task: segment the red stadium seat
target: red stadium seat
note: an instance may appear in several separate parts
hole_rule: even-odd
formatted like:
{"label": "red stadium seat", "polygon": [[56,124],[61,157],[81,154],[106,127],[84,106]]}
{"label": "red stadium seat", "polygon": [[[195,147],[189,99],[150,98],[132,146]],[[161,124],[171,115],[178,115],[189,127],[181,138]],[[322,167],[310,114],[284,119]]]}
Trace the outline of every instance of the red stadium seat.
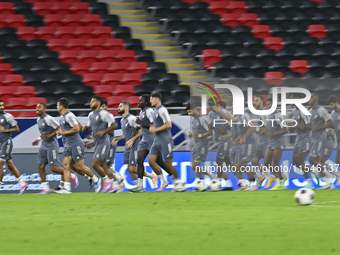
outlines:
{"label": "red stadium seat", "polygon": [[40,39],[48,41],[49,40],[55,38],[55,34],[56,28],[54,27],[41,27],[37,28],[37,37]]}
{"label": "red stadium seat", "polygon": [[72,13],[71,9],[72,5],[72,3],[66,2],[56,2],[53,4],[53,8],[52,8],[54,13],[56,14],[65,15],[70,14]]}
{"label": "red stadium seat", "polygon": [[1,96],[0,98],[6,102],[7,102],[8,99],[11,98],[15,97],[16,88],[15,87],[7,86],[8,87],[1,86]]}
{"label": "red stadium seat", "polygon": [[85,48],[86,40],[84,39],[69,39],[67,45],[68,49],[71,50],[76,50],[78,51],[85,50]]}
{"label": "red stadium seat", "polygon": [[126,62],[130,63],[132,62],[136,62],[136,52],[132,50],[121,50],[120,52],[119,50],[117,57],[116,56],[117,60],[117,61],[122,62]]}
{"label": "red stadium seat", "polygon": [[86,14],[88,15],[84,15],[83,18],[82,23],[83,21],[83,26],[88,26],[95,27],[102,26],[101,17],[100,15],[92,14]]}
{"label": "red stadium seat", "polygon": [[60,26],[62,27],[58,27],[57,26],[55,35],[60,39],[65,39],[67,40],[75,38],[75,32],[74,34],[75,28],[70,26],[68,27]]}
{"label": "red stadium seat", "polygon": [[47,99],[42,97],[30,97],[32,98],[28,98],[27,101],[26,107],[30,109],[35,109],[37,104],[42,103],[46,104],[47,106],[48,102]]}
{"label": "red stadium seat", "polygon": [[46,26],[55,27],[59,27],[63,26],[63,17],[62,15],[54,14],[50,14],[45,16],[45,22]]}
{"label": "red stadium seat", "polygon": [[100,26],[95,28],[95,36],[96,38],[105,39],[109,39],[113,37],[112,35],[112,31],[113,32],[111,27],[105,26]]}
{"label": "red stadium seat", "polygon": [[271,84],[277,86],[284,83],[284,74],[281,72],[266,72],[265,75],[265,80],[267,84]]}
{"label": "red stadium seat", "polygon": [[105,49],[110,50],[123,50],[125,49],[124,44],[124,40],[122,39],[116,38],[118,39],[111,38],[109,39],[107,39],[104,45],[105,47]]}
{"label": "red stadium seat", "polygon": [[209,4],[212,2],[217,1],[215,0],[201,0],[201,2],[205,2]]}
{"label": "red stadium seat", "polygon": [[83,81],[86,86],[89,86],[94,87],[98,86],[102,84],[102,74],[97,74],[90,73],[82,75]]}
{"label": "red stadium seat", "polygon": [[78,58],[79,52],[74,50],[64,50],[59,52],[59,58],[61,62],[70,64],[74,63],[78,61]]}
{"label": "red stadium seat", "polygon": [[72,73],[80,75],[82,75],[86,74],[90,72],[91,64],[86,62],[76,62],[71,64]]}
{"label": "red stadium seat", "polygon": [[28,98],[35,97],[36,95],[36,91],[35,87],[31,86],[19,86],[21,87],[17,87],[16,93],[15,93],[17,97],[24,98]]}
{"label": "red stadium seat", "polygon": [[228,12],[230,13],[234,13],[239,14],[246,13],[247,11],[247,6],[245,2],[237,1],[231,1],[228,6]]}
{"label": "red stadium seat", "polygon": [[106,85],[119,85],[123,83],[121,83],[122,75],[123,74],[117,73],[107,73],[103,75],[103,78],[102,83]]}
{"label": "red stadium seat", "polygon": [[79,61],[82,62],[86,62],[90,63],[97,62],[98,53],[99,52],[90,50],[86,50],[84,51],[80,51],[79,56]]}
{"label": "red stadium seat", "polygon": [[98,50],[102,50],[106,49],[104,47],[105,40],[103,39],[88,39],[86,44],[85,46],[87,50],[95,50],[100,51]]}
{"label": "red stadium seat", "polygon": [[10,2],[0,2],[0,15],[9,15],[14,14],[14,4]]}
{"label": "red stadium seat", "polygon": [[71,9],[73,14],[85,15],[90,13],[89,12],[90,7],[89,3],[85,2],[75,2],[74,4],[73,2]]}
{"label": "red stadium seat", "polygon": [[317,2],[320,6],[321,3],[325,1],[326,0],[308,0],[310,1]]}
{"label": "red stadium seat", "polygon": [[291,71],[294,72],[298,72],[302,75],[310,70],[308,61],[304,60],[292,60],[294,61],[290,61],[290,65],[289,66]]}
{"label": "red stadium seat", "polygon": [[20,86],[24,86],[24,77],[23,75],[15,74],[9,74],[4,76],[3,85],[7,86],[16,87]]}
{"label": "red stadium seat", "polygon": [[129,96],[127,101],[130,102],[131,106],[131,108],[138,108],[138,106],[139,96]]}
{"label": "red stadium seat", "polygon": [[227,14],[223,14],[222,17],[222,22],[224,26],[229,26],[235,28],[233,27],[237,26],[241,24],[240,21],[240,16],[239,14],[229,13]]}
{"label": "red stadium seat", "polygon": [[[37,115],[35,111],[30,111],[26,112],[27,111],[18,113],[18,116],[16,117],[26,118],[31,117],[35,117],[36,119]],[[32,109],[34,109],[33,107]]]}
{"label": "red stadium seat", "polygon": [[227,8],[228,4],[227,2],[219,1],[214,1],[216,2],[211,2],[210,5],[210,10],[212,14],[216,14],[221,15],[227,13],[228,13],[228,9]]}
{"label": "red stadium seat", "polygon": [[94,28],[90,27],[82,26],[84,27],[77,27],[75,30],[75,34],[76,38],[83,39],[90,39],[95,37],[94,32]]}
{"label": "red stadium seat", "polygon": [[262,38],[271,37],[271,30],[270,26],[266,25],[256,25],[252,27],[253,31],[253,36],[257,38]]}
{"label": "red stadium seat", "polygon": [[97,95],[105,98],[113,96],[113,94],[114,86],[106,85],[102,85],[100,86],[96,86],[94,89],[94,93]]}
{"label": "red stadium seat", "polygon": [[90,72],[92,73],[105,74],[109,72],[110,63],[104,62],[93,62],[95,63],[91,63],[91,65]]}
{"label": "red stadium seat", "polygon": [[7,101],[7,103],[6,107],[10,109],[24,109],[26,108],[26,104],[27,100],[26,98],[10,98]]}
{"label": "red stadium seat", "polygon": [[57,52],[68,49],[66,47],[67,40],[65,39],[50,39],[48,42],[48,46],[50,50],[55,51],[59,51]]}
{"label": "red stadium seat", "polygon": [[6,75],[13,74],[12,69],[12,65],[7,63],[0,63],[0,75]]}
{"label": "red stadium seat", "polygon": [[203,59],[203,66],[206,68],[210,67],[215,66],[215,63],[221,61],[222,59],[221,55],[221,51],[219,50],[211,49],[207,49],[209,50],[204,50],[202,51]]}
{"label": "red stadium seat", "polygon": [[259,25],[259,20],[258,22],[259,18],[258,15],[253,13],[243,13],[242,15],[241,13],[240,19],[241,25],[249,26],[251,27],[257,25]]}
{"label": "red stadium seat", "polygon": [[308,32],[310,37],[315,37],[321,40],[322,38],[327,36],[327,29],[325,25],[309,25],[308,28]]}
{"label": "red stadium seat", "polygon": [[53,14],[53,9],[52,11],[53,3],[54,2],[38,2],[34,4],[34,10],[36,15],[40,15],[43,16],[51,14]]}
{"label": "red stadium seat", "polygon": [[118,108],[118,107],[121,102],[122,101],[126,100],[126,97],[124,96],[110,96],[112,97],[107,97],[106,99],[108,103],[109,108]]}
{"label": "red stadium seat", "polygon": [[6,21],[8,26],[18,28],[16,27],[21,27],[26,26],[25,16],[23,15],[18,15],[14,14],[12,15],[8,15]]}
{"label": "red stadium seat", "polygon": [[283,43],[283,39],[280,37],[267,37],[263,39],[265,48],[269,49],[273,49],[278,53],[279,50],[283,48],[284,48]]}
{"label": "red stadium seat", "polygon": [[35,30],[35,28],[33,27],[18,27],[17,30],[17,32],[19,39],[24,40],[26,40],[28,42],[34,39],[36,39]]}
{"label": "red stadium seat", "polygon": [[117,73],[121,74],[128,73],[128,69],[130,65],[130,63],[124,62],[113,62],[115,63],[111,63],[110,68],[110,72],[113,73]]}
{"label": "red stadium seat", "polygon": [[141,80],[142,74],[136,73],[125,73],[127,74],[123,74],[122,81],[121,79],[122,83],[122,84],[129,85],[140,85],[142,84]]}
{"label": "red stadium seat", "polygon": [[65,15],[64,18],[64,22],[65,26],[69,26],[74,27],[82,26],[82,17],[81,15],[73,14],[68,14],[70,15]]}
{"label": "red stadium seat", "polygon": [[148,63],[144,62],[131,62],[129,67],[128,70],[131,73],[136,73],[143,74],[148,73],[148,67],[149,69]]}
{"label": "red stadium seat", "polygon": [[7,25],[7,20],[6,22],[7,16],[5,15],[0,15],[0,27],[6,27]]}
{"label": "red stadium seat", "polygon": [[116,62],[117,51],[109,50],[102,50],[98,52],[98,62],[106,62],[110,63],[112,62]]}
{"label": "red stadium seat", "polygon": [[134,94],[135,86],[132,86],[126,85],[124,86],[118,86],[115,88],[115,92],[114,92],[116,96],[123,96],[128,97],[136,95]]}

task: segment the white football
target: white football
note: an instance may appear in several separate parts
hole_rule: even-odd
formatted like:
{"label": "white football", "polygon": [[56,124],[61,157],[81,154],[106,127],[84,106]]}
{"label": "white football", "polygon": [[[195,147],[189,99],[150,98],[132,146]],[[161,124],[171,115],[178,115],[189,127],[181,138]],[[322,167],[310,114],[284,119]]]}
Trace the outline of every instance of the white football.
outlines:
{"label": "white football", "polygon": [[197,190],[195,191],[201,192],[206,190],[207,188],[203,180],[199,180],[196,184],[195,189]]}
{"label": "white football", "polygon": [[297,190],[294,196],[296,202],[300,205],[310,205],[314,202],[315,198],[315,194],[313,190],[306,188],[302,188],[298,190]]}
{"label": "white football", "polygon": [[245,179],[241,179],[237,185],[238,189],[245,189],[250,187],[250,183],[249,181]]}
{"label": "white football", "polygon": [[185,184],[184,181],[180,180],[176,180],[178,181],[175,181],[174,185],[174,189],[172,189],[176,192],[184,192],[186,187],[185,188]]}
{"label": "white football", "polygon": [[209,187],[211,191],[220,191],[221,189],[221,184],[220,180],[216,179],[213,179],[211,182]]}

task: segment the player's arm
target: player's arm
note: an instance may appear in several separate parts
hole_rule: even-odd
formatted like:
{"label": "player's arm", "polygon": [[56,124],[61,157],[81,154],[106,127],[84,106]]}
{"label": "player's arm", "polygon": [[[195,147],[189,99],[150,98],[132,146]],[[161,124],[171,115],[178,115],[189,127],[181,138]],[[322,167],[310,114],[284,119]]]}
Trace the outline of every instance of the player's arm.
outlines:
{"label": "player's arm", "polygon": [[79,123],[79,122],[74,115],[68,115],[66,119],[66,120],[72,128],[71,129],[67,131],[63,130],[60,126],[57,128],[57,135],[69,135],[77,133],[81,131],[81,129]]}
{"label": "player's arm", "polygon": [[172,123],[169,114],[165,108],[164,108],[160,110],[159,114],[162,119],[164,124],[162,126],[158,127],[157,128],[152,125],[150,126],[149,131],[155,133],[160,132],[169,129],[173,128],[172,127]]}
{"label": "player's arm", "polygon": [[240,140],[242,138],[239,136],[235,139],[236,140],[232,142],[232,147],[235,148]]}
{"label": "player's arm", "polygon": [[255,128],[253,127],[248,127],[248,129],[245,135],[241,138],[240,139],[240,143],[241,145],[245,143],[246,138],[250,136],[253,132]]}
{"label": "player's arm", "polygon": [[227,114],[218,107],[216,106],[212,106],[211,109],[216,112],[222,115],[226,120],[230,121],[237,122],[237,117],[233,117]]}
{"label": "player's arm", "polygon": [[223,141],[231,137],[232,137],[232,131],[230,131],[227,135],[221,136],[219,138],[220,141]]}
{"label": "player's arm", "polygon": [[2,126],[0,126],[0,132],[7,133],[7,132],[12,133],[21,131],[19,129],[19,127],[16,121],[12,115],[8,114],[6,114],[6,117],[5,115],[7,122],[13,127],[9,129],[6,129]]}
{"label": "player's arm", "polygon": [[118,137],[115,137],[111,142],[111,144],[115,145],[120,141],[125,139],[125,137],[126,136],[122,135]]}
{"label": "player's arm", "polygon": [[313,126],[313,130],[320,130],[328,128],[334,128],[334,124],[331,116],[326,109],[322,107],[323,108],[319,108],[319,112],[318,110],[319,115],[323,120],[324,118],[325,124],[320,126],[315,125]]}
{"label": "player's arm", "polygon": [[130,148],[131,146],[132,148],[133,143],[142,136],[142,130],[139,130],[137,134],[128,141],[126,143],[126,147]]}
{"label": "player's arm", "polygon": [[54,130],[55,131],[48,135],[44,134],[41,134],[40,138],[43,140],[46,140],[51,138],[57,135],[57,130],[59,126],[58,122],[52,117],[49,116],[45,118],[46,125],[52,127]]}

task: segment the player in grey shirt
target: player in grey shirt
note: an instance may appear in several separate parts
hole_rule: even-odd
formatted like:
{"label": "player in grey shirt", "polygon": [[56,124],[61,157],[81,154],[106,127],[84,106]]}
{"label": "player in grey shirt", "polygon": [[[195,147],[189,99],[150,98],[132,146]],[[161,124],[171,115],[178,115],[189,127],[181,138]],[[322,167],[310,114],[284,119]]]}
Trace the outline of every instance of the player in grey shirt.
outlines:
{"label": "player in grey shirt", "polygon": [[[171,176],[174,182],[178,181],[178,176],[177,171],[172,164],[173,152],[173,141],[171,131],[172,123],[168,112],[166,108],[161,104],[162,96],[160,93],[152,93],[150,99],[151,107],[155,107],[155,110],[153,114],[153,125],[150,126],[149,131],[155,134],[155,138],[149,153],[149,163],[152,168],[156,173],[160,171],[160,169],[157,163],[157,159],[161,154],[165,160],[166,167],[171,174]],[[162,191],[166,186],[162,184],[160,191]]]}
{"label": "player in grey shirt", "polygon": [[321,188],[324,189],[331,188],[332,184],[331,179],[332,175],[328,172],[332,170],[320,161],[322,157],[326,155],[325,149],[327,141],[327,137],[326,128],[332,128],[334,127],[331,115],[330,115],[326,109],[318,104],[319,98],[318,94],[312,92],[311,98],[308,104],[311,106],[310,112],[311,114],[312,139],[311,151],[309,157],[309,162],[314,166],[314,170],[322,172],[326,175],[326,185]]}
{"label": "player in grey shirt", "polygon": [[95,192],[99,192],[101,188],[101,179],[95,176],[90,169],[84,163],[84,144],[79,134],[81,128],[77,119],[73,113],[69,111],[69,101],[65,98],[60,98],[57,103],[57,107],[58,111],[61,115],[59,122],[59,126],[57,130],[57,135],[62,135],[63,145],[64,143],[64,149],[62,166],[64,170],[64,188],[56,193],[63,194],[71,194],[71,189],[70,180],[71,174],[70,169],[72,164],[77,170],[81,171],[91,178],[94,183],[95,188]]}
{"label": "player in grey shirt", "polygon": [[[140,115],[139,113],[139,118],[136,118],[136,122],[139,126],[134,129],[139,130],[139,134],[141,134],[142,138],[138,146],[137,164],[138,166],[138,183],[136,187],[129,190],[132,192],[144,192],[143,183],[143,178],[145,170],[144,169],[144,161],[149,152],[155,138],[155,134],[149,131],[150,126],[153,122],[153,109],[149,106],[151,106],[150,101],[150,95],[145,94],[140,97],[138,103],[138,107],[141,108]],[[160,172],[156,173],[154,181],[154,185],[157,185],[157,176],[160,178],[162,183],[160,189],[162,189],[162,186],[168,186],[168,182],[166,180],[161,170]],[[162,157],[158,157],[156,163],[161,167],[167,172],[170,173],[167,169],[164,161]]]}
{"label": "player in grey shirt", "polygon": [[[128,170],[132,178],[137,186],[138,182],[136,176],[138,173],[136,165],[137,163],[137,151],[140,140],[141,135],[135,128],[138,126],[136,122],[136,117],[130,113],[130,103],[126,101],[122,101],[119,105],[118,110],[118,114],[122,115],[121,124],[121,128],[124,134],[117,138],[114,138],[112,142],[113,144],[117,144],[121,139],[126,141],[125,147],[124,158],[124,164],[128,164]],[[155,176],[144,171],[144,175],[154,181]]]}
{"label": "player in grey shirt", "polygon": [[27,183],[23,180],[19,171],[15,166],[13,162],[11,152],[12,154],[13,144],[11,134],[13,132],[19,132],[19,128],[16,121],[12,115],[4,111],[5,106],[4,105],[4,101],[0,99],[0,186],[2,185],[3,175],[4,175],[3,168],[5,163],[9,169],[17,179],[20,187],[19,190],[19,195],[23,194],[27,188]]}
{"label": "player in grey shirt", "polygon": [[96,95],[91,98],[90,106],[93,111],[89,113],[88,117],[88,121],[87,126],[83,127],[83,131],[92,131],[95,143],[95,149],[92,162],[92,166],[99,174],[103,180],[103,184],[102,193],[112,193],[116,191],[112,186],[114,177],[118,183],[122,183],[124,180],[120,175],[115,172],[111,171],[107,163],[110,159],[109,155],[111,146],[110,145],[111,143],[110,138],[108,133],[113,131],[117,126],[113,115],[104,110],[101,109],[102,98]]}
{"label": "player in grey shirt", "polygon": [[[335,160],[337,165],[333,165],[333,174],[337,173],[339,171],[338,166],[339,168],[340,162],[340,106],[338,98],[335,96],[333,95],[328,98],[327,102],[332,110],[332,112],[331,114],[334,126],[335,136],[336,134],[337,147],[336,156]],[[338,180],[337,182],[337,186],[340,185],[340,179],[338,175],[338,173],[337,176]]]}
{"label": "player in grey shirt", "polygon": [[[288,179],[283,175],[282,170],[279,165],[280,160],[282,156],[282,152],[284,148],[285,142],[284,134],[288,132],[288,128],[282,125],[283,117],[276,109],[273,113],[268,116],[267,125],[269,130],[260,132],[266,135],[269,139],[267,148],[264,159],[264,164],[268,169],[274,173],[276,179],[276,183],[270,190],[281,189],[285,189],[285,181]],[[272,109],[272,98],[268,98],[266,102],[266,109]]]}
{"label": "player in grey shirt", "polygon": [[208,137],[212,135],[213,133],[209,127],[210,119],[206,116],[201,115],[198,111],[195,104],[189,104],[186,109],[188,113],[188,115],[192,117],[191,127],[192,133],[189,131],[187,136],[189,139],[192,138],[194,139],[194,148],[192,152],[192,156],[191,165],[192,169],[197,172],[199,179],[203,180],[202,174],[206,174],[213,179],[217,179],[217,175],[212,173],[209,169],[205,170],[206,169],[200,167],[201,162],[205,162],[209,147],[209,141]]}
{"label": "player in grey shirt", "polygon": [[[56,129],[58,128],[59,124],[55,119],[46,113],[46,106],[43,102],[36,105],[36,112],[39,117],[37,120],[38,128],[41,135],[32,143],[33,146],[37,146],[41,140],[41,145],[39,149],[38,156],[38,168],[40,177],[42,181],[43,190],[38,194],[48,194],[52,193],[49,184],[46,180],[45,165],[49,164],[51,171],[62,175],[61,180],[64,181],[63,176],[63,168],[59,167],[59,146],[56,135]],[[71,178],[76,188],[78,188],[79,184],[78,178],[76,174],[71,173]]]}
{"label": "player in grey shirt", "polygon": [[[269,188],[271,185],[275,180],[272,175],[271,176],[267,168],[266,170],[263,165],[259,162],[261,158],[264,158],[265,154],[268,144],[268,137],[264,134],[260,132],[268,130],[268,127],[266,119],[268,117],[264,115],[258,115],[257,118],[257,123],[252,123],[252,124],[257,126],[254,130],[257,135],[257,140],[256,144],[255,155],[251,162],[256,168],[264,174],[264,176],[266,176],[259,179],[257,184],[259,188],[261,187],[262,183],[265,179],[265,177],[266,177],[268,179],[267,184],[265,188]],[[253,100],[253,104],[256,110],[261,110],[263,109],[264,98],[260,95],[255,95]]]}

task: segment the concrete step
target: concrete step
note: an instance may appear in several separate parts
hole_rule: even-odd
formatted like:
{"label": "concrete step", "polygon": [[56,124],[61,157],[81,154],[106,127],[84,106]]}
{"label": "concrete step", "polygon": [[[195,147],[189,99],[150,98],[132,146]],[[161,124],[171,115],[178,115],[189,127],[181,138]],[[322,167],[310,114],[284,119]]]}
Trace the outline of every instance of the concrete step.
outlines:
{"label": "concrete step", "polygon": [[148,34],[155,33],[159,32],[159,27],[151,26],[143,26],[141,27],[130,27],[131,31],[132,34],[136,33],[139,34]]}
{"label": "concrete step", "polygon": [[120,22],[121,24],[121,26],[128,26],[132,28],[137,27],[159,27],[156,25],[158,24],[154,22],[150,22],[144,21],[146,22]]}
{"label": "concrete step", "polygon": [[178,47],[176,46],[145,46],[144,49],[147,50],[151,50],[157,52],[168,52],[172,50],[173,51],[178,51]]}
{"label": "concrete step", "polygon": [[114,3],[111,2],[107,3],[110,10],[126,10],[135,9],[136,7],[136,3],[134,2],[124,2]]}

